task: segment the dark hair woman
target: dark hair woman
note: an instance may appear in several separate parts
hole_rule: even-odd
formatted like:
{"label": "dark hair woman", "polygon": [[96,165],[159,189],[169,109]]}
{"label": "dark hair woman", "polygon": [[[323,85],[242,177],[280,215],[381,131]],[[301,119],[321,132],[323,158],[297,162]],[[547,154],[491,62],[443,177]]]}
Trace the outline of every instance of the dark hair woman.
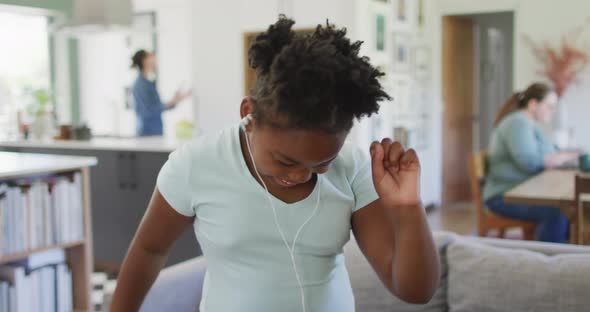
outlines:
{"label": "dark hair woman", "polygon": [[538,223],[536,238],[541,241],[562,242],[567,240],[568,221],[558,208],[552,207],[510,204],[503,202],[503,194],[510,189],[543,170],[547,168],[555,168],[576,160],[580,153],[574,152],[558,151],[537,124],[549,122],[553,116],[558,98],[556,93],[548,85],[541,83],[534,83],[522,92],[518,92],[511,96],[501,108],[496,119],[488,154],[489,173],[484,189],[484,197],[487,207],[496,213],[509,217]]}
{"label": "dark hair woman", "polygon": [[154,195],[122,267],[113,301],[113,311],[136,311],[157,275],[171,245],[183,230],[193,227],[208,264],[200,310],[210,312],[272,312],[279,311],[354,312],[354,301],[343,257],[343,249],[352,230],[360,247],[387,288],[401,299],[415,303],[427,303],[435,291],[439,277],[439,261],[419,195],[419,161],[415,152],[387,139],[374,143],[363,152],[345,141],[354,120],[377,112],[379,101],[388,97],[377,79],[383,74],[369,63],[367,58],[358,56],[361,42],[350,43],[344,30],[330,25],[318,26],[312,34],[306,35],[292,32],[293,20],[282,17],[256,38],[249,50],[249,63],[257,71],[257,82],[252,94],[242,100],[239,112],[242,120],[240,124],[185,146],[174,152],[161,170]]}
{"label": "dark hair woman", "polygon": [[139,73],[132,87],[132,91],[137,121],[136,132],[138,136],[163,135],[162,111],[173,109],[179,103],[191,95],[191,91],[183,92],[179,90],[170,101],[166,103],[162,103],[154,82],[156,65],[156,57],[153,53],[143,50],[139,50],[132,56],[132,67],[137,68]]}

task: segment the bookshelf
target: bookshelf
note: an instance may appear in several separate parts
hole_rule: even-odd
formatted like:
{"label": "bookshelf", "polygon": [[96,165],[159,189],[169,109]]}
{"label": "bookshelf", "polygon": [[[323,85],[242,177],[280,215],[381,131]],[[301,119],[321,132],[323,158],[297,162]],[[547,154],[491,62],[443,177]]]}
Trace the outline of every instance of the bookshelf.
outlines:
{"label": "bookshelf", "polygon": [[[7,254],[0,254],[0,265],[11,262],[27,259],[31,254],[49,249],[58,248],[64,250],[67,264],[72,274],[73,305],[74,311],[92,311],[91,297],[91,286],[90,279],[93,267],[91,216],[90,203],[90,167],[97,164],[96,158],[92,157],[62,156],[55,155],[0,152],[0,184],[25,179],[41,179],[48,176],[63,177],[71,177],[75,175],[80,178],[81,206],[82,215],[78,220],[82,222],[78,227],[81,237],[52,244],[42,244],[34,248],[30,248]],[[60,224],[55,229],[71,225]]]}
{"label": "bookshelf", "polygon": [[0,265],[20,260],[27,258],[31,254],[48,250],[57,248],[62,249],[67,249],[79,246],[84,244],[83,240],[79,241],[76,241],[58,244],[53,244],[44,246],[39,248],[31,249],[25,251],[12,254],[0,257]]}

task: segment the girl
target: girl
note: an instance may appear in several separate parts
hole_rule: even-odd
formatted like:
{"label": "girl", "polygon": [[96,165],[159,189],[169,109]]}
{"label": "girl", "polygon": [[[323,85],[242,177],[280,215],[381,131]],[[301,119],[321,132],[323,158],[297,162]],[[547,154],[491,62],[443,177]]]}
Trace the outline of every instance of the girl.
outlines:
{"label": "girl", "polygon": [[554,207],[508,204],[503,201],[503,194],[509,190],[545,169],[559,167],[578,158],[579,152],[557,151],[554,145],[544,134],[537,124],[550,122],[555,110],[555,106],[558,100],[557,95],[549,86],[541,83],[533,83],[525,91],[516,93],[508,99],[501,109],[496,119],[496,125],[490,142],[488,163],[489,167],[488,177],[484,187],[484,197],[487,207],[496,213],[509,217],[538,223],[536,240],[552,242],[563,242],[567,241],[568,220],[558,208]]}
{"label": "girl", "polygon": [[360,248],[391,293],[410,303],[426,303],[434,293],[439,279],[439,261],[419,195],[420,164],[415,152],[387,139],[372,144],[370,148],[371,159],[345,141],[354,119],[377,112],[379,101],[388,97],[377,80],[383,74],[368,63],[368,59],[358,55],[361,42],[351,43],[345,36],[345,30],[330,25],[318,26],[312,35],[297,34],[291,30],[293,21],[283,16],[265,32],[258,36],[249,50],[249,63],[257,72],[257,83],[250,96],[243,99],[240,108],[241,124],[184,146],[173,153],[161,170],[152,200],[124,261],[112,305],[112,311],[136,311],[164,263],[168,250],[178,236],[192,224],[208,264],[200,312],[267,312],[284,311],[345,312],[354,311],[354,300],[343,256],[343,247],[348,241],[351,228]]}
{"label": "girl", "polygon": [[177,91],[173,99],[166,103],[162,103],[154,81],[156,66],[156,58],[154,54],[143,50],[138,50],[132,58],[132,66],[138,69],[138,75],[132,87],[132,92],[137,119],[137,136],[163,135],[162,111],[176,108],[176,105],[191,95],[192,91],[183,92]]}

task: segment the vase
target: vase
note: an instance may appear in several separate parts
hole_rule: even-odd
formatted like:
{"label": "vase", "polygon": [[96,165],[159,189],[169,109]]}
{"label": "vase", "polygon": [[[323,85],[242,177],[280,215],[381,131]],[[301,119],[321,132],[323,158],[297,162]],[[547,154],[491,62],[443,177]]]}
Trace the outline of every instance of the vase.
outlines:
{"label": "vase", "polygon": [[30,128],[33,138],[37,140],[41,140],[52,137],[52,116],[49,114],[40,114],[35,117]]}
{"label": "vase", "polygon": [[557,146],[562,149],[567,149],[570,144],[570,127],[568,119],[568,112],[567,105],[561,102],[557,105],[557,109],[554,121],[553,126],[554,139]]}

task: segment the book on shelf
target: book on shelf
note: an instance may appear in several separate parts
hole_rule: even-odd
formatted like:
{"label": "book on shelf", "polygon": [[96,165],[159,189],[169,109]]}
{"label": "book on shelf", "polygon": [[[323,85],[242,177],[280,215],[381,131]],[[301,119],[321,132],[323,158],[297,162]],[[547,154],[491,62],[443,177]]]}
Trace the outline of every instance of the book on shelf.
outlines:
{"label": "book on shelf", "polygon": [[[30,302],[27,297],[27,280],[24,267],[17,267],[8,265],[0,266],[0,279],[1,283],[6,284],[9,291],[8,303],[9,301],[10,312],[31,311],[29,304]],[[11,287],[13,289],[11,295],[10,292]]]}
{"label": "book on shelf", "polygon": [[18,261],[13,262],[18,263],[25,267],[29,271],[33,271],[40,268],[47,266],[61,264],[66,262],[64,249],[54,248],[34,253],[30,255],[25,259]]}
{"label": "book on shelf", "polygon": [[51,312],[72,311],[73,306],[72,283],[72,275],[65,263],[65,255],[62,249],[54,249],[31,255],[28,259],[10,263],[0,266],[0,307],[2,312],[26,312],[30,311]]}
{"label": "book on shelf", "polygon": [[69,177],[59,176],[20,179],[16,181],[0,182],[0,259],[4,256],[52,245],[77,241],[84,239],[84,228],[81,177],[80,173],[75,173],[70,181]]}

